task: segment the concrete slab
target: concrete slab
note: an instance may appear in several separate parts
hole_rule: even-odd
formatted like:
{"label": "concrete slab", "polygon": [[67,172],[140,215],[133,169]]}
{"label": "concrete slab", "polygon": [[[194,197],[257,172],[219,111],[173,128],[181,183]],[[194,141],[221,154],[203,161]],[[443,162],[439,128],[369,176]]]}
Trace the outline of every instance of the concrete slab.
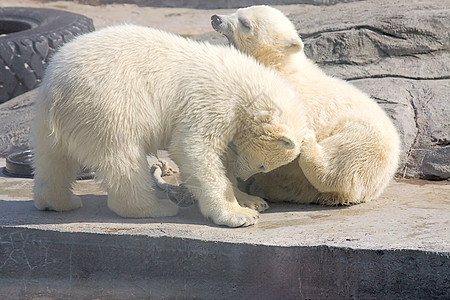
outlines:
{"label": "concrete slab", "polygon": [[[449,296],[450,210],[450,185],[446,182],[435,183],[419,181],[393,182],[377,201],[350,207],[325,207],[313,205],[272,204],[270,209],[261,215],[260,222],[254,227],[233,229],[216,226],[204,218],[196,205],[182,208],[178,216],[169,218],[129,219],[120,218],[107,208],[106,195],[98,183],[91,180],[76,182],[75,191],[83,200],[83,207],[76,211],[64,213],[37,211],[32,204],[32,180],[13,178],[0,175],[0,294],[33,297],[43,295],[54,297],[78,296],[82,298],[113,296],[119,298],[150,297],[229,298],[236,295],[262,298],[382,297],[418,298],[431,295],[444,298]],[[0,159],[0,168],[6,164]],[[168,159],[163,151],[161,157]]]}

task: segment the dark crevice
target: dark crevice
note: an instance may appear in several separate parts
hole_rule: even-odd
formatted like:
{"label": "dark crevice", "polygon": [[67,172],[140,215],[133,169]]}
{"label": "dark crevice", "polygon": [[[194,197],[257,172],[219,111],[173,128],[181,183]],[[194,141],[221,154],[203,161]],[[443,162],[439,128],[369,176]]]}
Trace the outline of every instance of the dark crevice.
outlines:
{"label": "dark crevice", "polygon": [[312,33],[300,33],[301,38],[314,38],[319,36],[325,33],[335,33],[348,31],[355,30],[366,29],[381,35],[403,40],[407,40],[407,38],[390,33],[378,28],[368,25],[362,25],[358,26],[352,26],[347,28],[333,29],[326,30],[314,32]]}
{"label": "dark crevice", "polygon": [[326,66],[340,65],[353,66],[363,66],[368,65],[373,63],[372,61],[364,64],[359,63],[355,62],[347,61],[317,61],[316,64]]}
{"label": "dark crevice", "polygon": [[408,167],[408,163],[410,159],[412,154],[413,148],[416,144],[419,137],[419,126],[417,118],[418,113],[417,112],[417,108],[414,102],[414,97],[411,92],[410,90],[406,89],[410,96],[410,103],[413,109],[414,117],[414,121],[416,129],[416,133],[412,143],[411,144],[407,152],[407,156],[406,159],[405,164],[402,171],[402,178],[405,178]]}
{"label": "dark crevice", "polygon": [[444,52],[449,52],[449,50],[447,49],[426,49],[428,50],[419,51],[412,53],[398,54],[394,56],[389,56],[392,57],[412,57],[420,59],[421,58],[416,56],[418,55],[435,54],[435,53]]}
{"label": "dark crevice", "polygon": [[399,103],[395,102],[385,99],[377,97],[371,96],[371,98],[372,98],[378,102],[378,103],[383,104],[392,104],[396,105]]}
{"label": "dark crevice", "polygon": [[16,104],[8,108],[8,110],[18,110],[29,107],[35,104],[31,103],[22,103],[20,104]]}
{"label": "dark crevice", "polygon": [[[329,29],[323,30],[310,33],[299,33],[302,38],[315,38],[323,34],[328,33],[336,33],[357,30],[365,29],[369,31],[373,32],[379,35],[401,40],[408,40],[409,38],[390,32],[374,26],[368,25],[354,25],[356,26],[345,27],[347,28]],[[402,33],[408,35],[406,34],[411,34],[421,36],[431,37],[435,39],[438,44],[443,45],[439,40],[435,33],[430,31],[422,31],[416,28],[405,28]]]}
{"label": "dark crevice", "polygon": [[448,180],[448,179],[435,175],[431,174],[422,174],[420,177],[420,179],[425,180],[433,181],[437,181]]}
{"label": "dark crevice", "polygon": [[423,77],[417,76],[417,77],[401,75],[391,74],[379,74],[375,75],[362,76],[354,77],[350,77],[345,80],[350,81],[363,79],[367,79],[388,78],[398,78],[414,80],[446,80],[450,79],[450,75],[446,76],[436,77],[429,78],[431,77]]}
{"label": "dark crevice", "polygon": [[432,142],[434,142],[436,146],[445,147],[450,146],[450,141],[446,139],[434,139],[436,138],[432,139]]}
{"label": "dark crevice", "polygon": [[381,29],[368,25],[363,25],[359,26],[355,26],[354,29],[360,30],[361,29],[366,29],[379,34],[393,38],[404,40],[407,40],[407,38],[387,32]]}
{"label": "dark crevice", "polygon": [[[420,60],[424,58],[417,56],[422,55],[433,54],[441,52],[448,52],[450,51],[441,49],[422,51],[423,52],[409,53],[392,55],[384,50],[378,45],[374,44],[377,49],[381,55],[380,55],[378,59],[374,60],[369,60],[363,63],[359,62],[345,61],[326,60],[320,61],[314,61],[318,64],[327,66],[332,65],[338,65],[361,66],[366,66],[371,65],[378,64],[385,61],[389,59],[397,58],[405,58],[412,57]],[[306,56],[311,57],[311,54]],[[450,77],[449,75],[443,77]]]}

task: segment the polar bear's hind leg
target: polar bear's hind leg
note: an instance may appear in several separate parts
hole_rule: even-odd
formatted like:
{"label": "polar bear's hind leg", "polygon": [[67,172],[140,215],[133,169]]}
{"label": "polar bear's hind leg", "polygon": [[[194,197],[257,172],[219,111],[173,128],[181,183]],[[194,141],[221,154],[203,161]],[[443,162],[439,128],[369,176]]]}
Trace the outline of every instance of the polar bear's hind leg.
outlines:
{"label": "polar bear's hind leg", "polygon": [[82,206],[81,199],[73,194],[71,190],[72,185],[76,178],[76,174],[79,169],[79,164],[74,160],[70,158],[63,152],[53,148],[51,142],[41,140],[35,147],[34,165],[35,171],[35,180],[33,192],[34,192],[34,203],[37,209],[44,210],[67,211],[76,209]]}
{"label": "polar bear's hind leg", "polygon": [[111,162],[97,168],[97,177],[104,180],[108,195],[107,203],[109,208],[122,217],[135,218],[158,217],[175,216],[178,212],[178,206],[169,200],[161,200],[156,197],[153,192],[151,175],[147,160],[144,153],[133,155],[132,146],[126,155],[118,155],[116,159],[106,160]]}

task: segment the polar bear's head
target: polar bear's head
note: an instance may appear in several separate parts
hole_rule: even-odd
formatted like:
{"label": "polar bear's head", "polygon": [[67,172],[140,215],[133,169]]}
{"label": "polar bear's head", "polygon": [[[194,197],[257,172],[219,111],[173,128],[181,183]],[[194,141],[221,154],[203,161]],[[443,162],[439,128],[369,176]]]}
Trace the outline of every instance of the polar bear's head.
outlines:
{"label": "polar bear's head", "polygon": [[287,164],[297,158],[300,152],[300,144],[298,136],[294,134],[293,130],[280,122],[277,117],[273,117],[270,112],[264,111],[255,116],[251,125],[240,129],[238,133],[233,140],[231,147],[236,156],[234,168],[236,177],[245,180],[257,173],[267,173],[283,165]]}
{"label": "polar bear's head", "polygon": [[267,6],[254,6],[240,9],[234,13],[229,15],[213,15],[211,18],[212,27],[218,32],[226,36],[231,44],[241,51],[246,53],[254,57],[261,62],[268,66],[276,67],[292,54],[297,53],[303,50],[303,43],[298,35],[292,22],[280,11],[274,8]]}

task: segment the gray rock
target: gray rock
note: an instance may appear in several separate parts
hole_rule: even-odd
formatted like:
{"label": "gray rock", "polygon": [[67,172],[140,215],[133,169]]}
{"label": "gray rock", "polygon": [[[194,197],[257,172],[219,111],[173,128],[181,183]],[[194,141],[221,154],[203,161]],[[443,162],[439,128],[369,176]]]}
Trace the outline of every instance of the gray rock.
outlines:
{"label": "gray rock", "polygon": [[417,177],[425,179],[444,179],[450,177],[450,108],[449,104],[450,86],[450,80],[416,80],[391,77],[385,78],[373,78],[354,80],[354,84],[372,96],[385,109],[392,119],[398,130],[402,139],[402,149],[401,164],[397,175],[403,177]]}
{"label": "gray rock", "polygon": [[29,148],[29,135],[31,122],[33,118],[34,112],[33,106],[36,90],[31,91],[16,97],[4,103],[0,104],[0,157],[5,157],[11,153]]}
{"label": "gray rock", "polygon": [[[404,168],[405,163],[408,157],[408,153],[412,146],[418,133],[418,129],[416,125],[416,114],[411,104],[410,94],[409,94],[406,86],[405,80],[396,78],[388,78],[374,79],[370,78],[368,79],[361,79],[353,81],[353,84],[374,98],[385,110],[392,119],[400,135],[402,143],[402,150],[400,159],[401,165],[398,172],[401,172]],[[391,89],[393,88],[387,89],[386,86],[395,87],[396,93],[392,94]]]}
{"label": "gray rock", "polygon": [[[304,19],[302,15],[295,15],[291,16],[300,34],[305,39],[305,51],[308,57],[312,58],[330,74],[347,79],[382,77],[401,77],[415,79],[450,79],[450,46],[449,31],[450,27],[449,10],[444,4],[440,7],[436,5],[429,7],[425,5],[417,7],[416,1],[412,1],[409,7],[396,8],[397,3],[385,8],[381,15],[376,10],[376,4],[372,1],[357,4],[346,4],[355,6],[351,15],[345,14],[336,19],[333,25],[324,24],[323,28],[318,29],[313,25],[314,19],[308,22],[313,16],[308,15],[308,19]],[[353,18],[354,14],[358,16],[360,21]],[[353,21],[345,20],[350,16]],[[337,16],[330,16],[331,20]]]}

